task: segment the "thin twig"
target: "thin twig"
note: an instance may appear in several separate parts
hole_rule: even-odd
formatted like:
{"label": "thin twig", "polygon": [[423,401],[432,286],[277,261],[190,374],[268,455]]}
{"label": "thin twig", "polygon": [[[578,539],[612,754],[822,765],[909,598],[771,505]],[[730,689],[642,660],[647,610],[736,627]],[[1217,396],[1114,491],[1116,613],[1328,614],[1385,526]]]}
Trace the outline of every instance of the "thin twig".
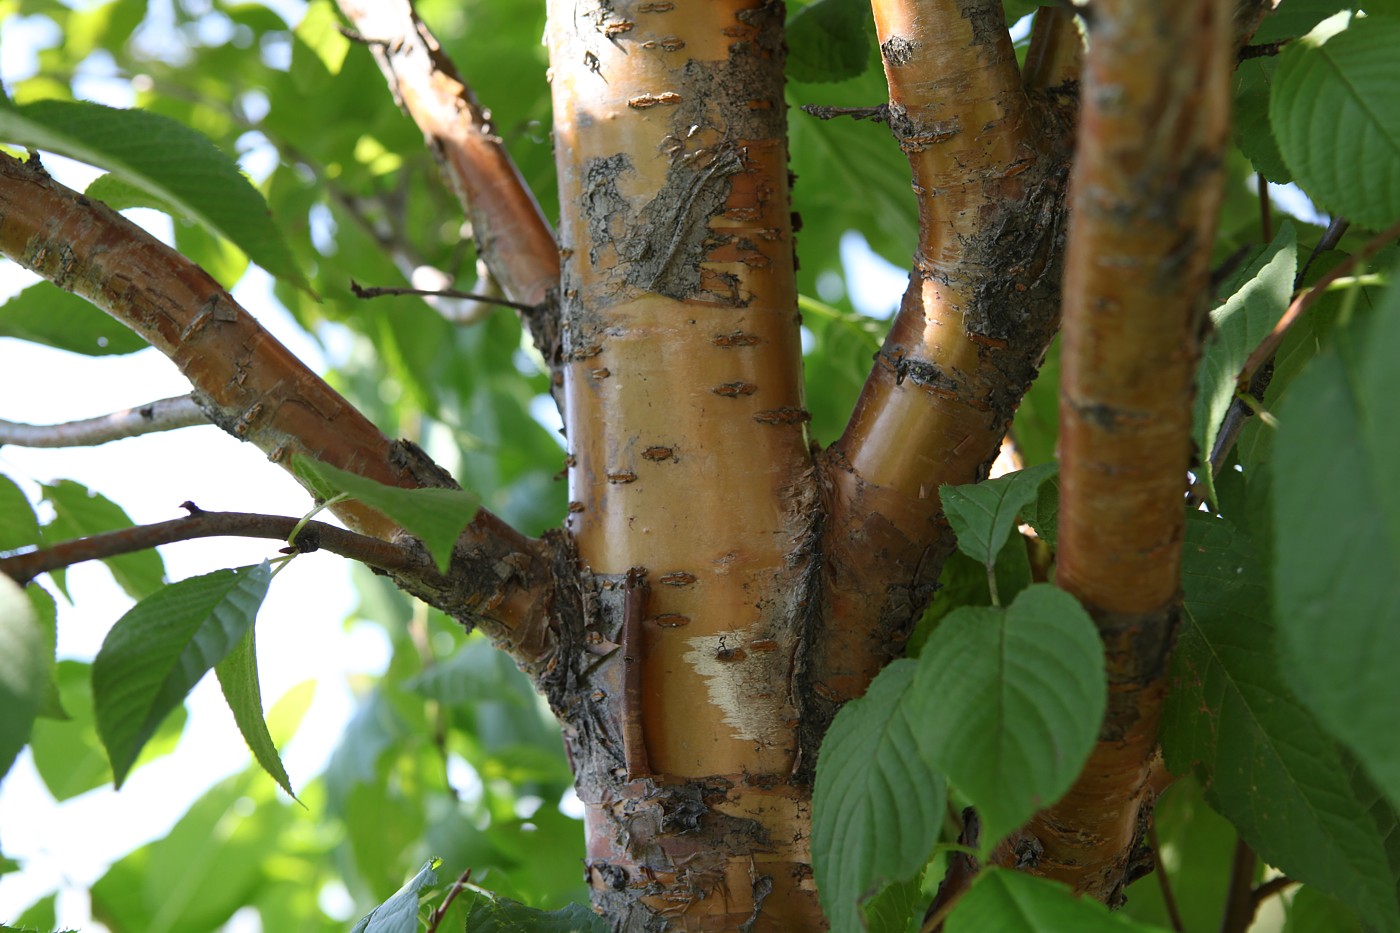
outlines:
{"label": "thin twig", "polygon": [[[233,512],[206,512],[188,502],[181,505],[192,512],[189,516],[164,522],[121,529],[63,542],[52,546],[0,559],[0,571],[23,586],[42,573],[90,560],[106,558],[180,541],[206,537],[233,536],[285,540],[300,521],[297,517]],[[425,560],[419,553],[407,547],[356,533],[323,522],[311,522],[300,531],[289,553],[307,553],[321,549],[386,570],[402,570],[421,567]]]}
{"label": "thin twig", "polygon": [[1255,887],[1251,894],[1254,909],[1257,910],[1264,900],[1281,892],[1289,887],[1299,883],[1298,880],[1286,876],[1280,875],[1262,883]]}
{"label": "thin twig", "polygon": [[[947,870],[924,916],[924,921],[920,928],[920,933],[940,933],[948,915],[961,897],[968,889],[980,870],[980,864],[976,858],[964,851],[950,851]],[[980,820],[972,806],[962,810],[963,827],[958,838],[959,844],[975,851],[980,843]]]}
{"label": "thin twig", "polygon": [[1155,873],[1158,880],[1164,904],[1172,929],[1178,933],[1182,933],[1185,929],[1171,885],[1170,881],[1165,870],[1160,850],[1160,845],[1155,825],[1150,825],[1148,829],[1148,837],[1149,843],[1157,869]]}
{"label": "thin twig", "polygon": [[1318,282],[1293,301],[1270,333],[1251,354],[1243,366],[1238,382],[1241,391],[1248,391],[1250,381],[1254,374],[1265,362],[1273,357],[1287,332],[1299,318],[1306,311],[1326,292],[1328,286],[1337,279],[1347,275],[1359,264],[1365,261],[1400,235],[1400,223],[1396,223],[1369,241],[1354,254],[1348,257],[1326,273]]}
{"label": "thin twig", "polygon": [[820,120],[828,120],[839,117],[849,117],[857,120],[868,119],[878,123],[887,122],[889,109],[887,103],[876,106],[855,107],[808,104],[801,106],[801,110]]}
{"label": "thin twig", "polygon": [[450,906],[460,892],[465,889],[468,885],[472,869],[468,868],[457,878],[449,889],[442,903],[431,914],[428,927],[425,933],[436,933]]}
{"label": "thin twig", "polygon": [[1255,853],[1244,840],[1239,839],[1234,852],[1226,906],[1220,928],[1221,933],[1246,933],[1254,918],[1255,904],[1252,898],[1253,880],[1256,864]]}
{"label": "thin twig", "polygon": [[133,408],[97,417],[50,425],[37,425],[0,420],[0,445],[41,448],[96,446],[120,439],[210,423],[208,416],[196,405],[189,394],[160,400]]}
{"label": "thin twig", "polygon": [[513,308],[520,311],[531,312],[537,310],[536,306],[486,294],[474,293],[450,289],[433,290],[404,287],[364,287],[352,280],[350,284],[352,293],[363,299],[368,299],[385,296],[404,295],[466,299]]}
{"label": "thin twig", "polygon": [[1270,243],[1273,239],[1273,226],[1271,210],[1271,201],[1267,178],[1260,172],[1257,176],[1257,190],[1260,203],[1261,233],[1264,244]]}
{"label": "thin twig", "polygon": [[1273,42],[1243,46],[1238,53],[1237,59],[1241,62],[1255,58],[1275,56],[1279,54],[1284,46],[1291,40],[1286,39]]}
{"label": "thin twig", "polygon": [[1313,263],[1323,254],[1336,248],[1341,239],[1350,227],[1350,221],[1344,218],[1338,217],[1331,221],[1301,269],[1297,273],[1293,286],[1295,291],[1301,287]]}

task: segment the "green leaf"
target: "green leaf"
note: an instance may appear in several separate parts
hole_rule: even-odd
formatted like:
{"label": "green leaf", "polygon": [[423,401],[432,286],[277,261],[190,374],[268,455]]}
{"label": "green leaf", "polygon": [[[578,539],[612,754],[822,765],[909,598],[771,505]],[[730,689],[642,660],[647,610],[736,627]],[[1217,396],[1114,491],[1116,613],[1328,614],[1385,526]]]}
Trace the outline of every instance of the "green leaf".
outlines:
{"label": "green leaf", "polygon": [[1181,626],[1173,660],[1173,683],[1164,714],[1162,741],[1167,764],[1177,774],[1194,766],[1206,789],[1208,801],[1228,819],[1263,860],[1291,876],[1343,898],[1380,928],[1400,928],[1400,908],[1393,879],[1388,876],[1383,840],[1368,817],[1368,807],[1355,795],[1338,749],[1309,713],[1297,703],[1278,672],[1265,578],[1247,540],[1225,521],[1193,512],[1187,522],[1182,575],[1184,598]]}
{"label": "green leaf", "polygon": [[0,708],[5,712],[0,718],[0,778],[5,775],[28,740],[49,682],[47,673],[53,666],[52,650],[32,604],[22,588],[7,576],[0,574]]}
{"label": "green leaf", "polygon": [[46,659],[43,674],[45,680],[44,693],[37,715],[44,718],[63,721],[70,719],[62,704],[56,678],[57,618],[57,608],[54,598],[38,584],[30,584],[23,589],[35,613],[35,617],[44,636],[44,654]]}
{"label": "green leaf", "polygon": [[203,135],[168,117],[140,110],[123,110],[86,102],[47,100],[24,104],[0,103],[0,137],[11,143],[58,153],[112,172],[220,236],[228,239],[270,273],[309,291],[291,251],[268,212],[265,200],[233,161]]}
{"label": "green leaf", "polygon": [[242,638],[229,654],[214,666],[225,699],[244,738],[257,761],[288,795],[297,800],[263,716],[263,712],[256,653],[255,628],[250,625]]}
{"label": "green leaf", "polygon": [[1213,505],[1216,501],[1213,472],[1208,461],[1221,425],[1235,395],[1240,371],[1250,354],[1269,332],[1288,307],[1297,270],[1297,240],[1293,224],[1284,222],[1271,244],[1252,261],[1236,279],[1229,298],[1209,312],[1213,330],[1206,344],[1198,372],[1193,433],[1202,463],[1200,476]]}
{"label": "green leaf", "polygon": [[34,511],[20,487],[6,476],[0,475],[0,553],[15,550],[22,547],[37,544],[40,538],[40,528]]}
{"label": "green leaf", "polygon": [[251,628],[270,583],[271,569],[266,562],[260,566],[214,572],[169,585],[135,605],[113,626],[94,661],[92,676],[98,731],[111,761],[116,786],[120,787],[143,744],[152,736],[166,714],[176,707],[209,669],[224,659]]}
{"label": "green leaf", "polygon": [[86,196],[102,201],[114,209],[149,208],[161,211],[171,216],[174,221],[175,246],[178,251],[201,267],[227,289],[233,288],[247,269],[249,259],[243,252],[227,240],[210,234],[202,225],[186,220],[180,208],[110,173],[98,177],[85,190]]}
{"label": "green leaf", "polygon": [[1043,464],[980,483],[940,487],[940,494],[945,514],[957,538],[959,549],[969,556],[983,563],[987,570],[989,583],[993,585],[993,603],[1000,602],[995,586],[995,567],[999,553],[1015,528],[1018,514],[1026,507],[1037,501],[1040,484],[1057,472],[1057,464]]}
{"label": "green leaf", "polygon": [[[104,496],[70,480],[61,480],[53,484],[42,486],[44,497],[55,509],[55,519],[43,529],[45,544],[52,544],[62,541],[130,527],[134,524],[122,508]],[[103,562],[124,591],[134,599],[142,599],[159,589],[165,582],[164,562],[156,550],[149,549],[105,558]]]}
{"label": "green leaf", "polygon": [[1282,933],[1363,933],[1363,928],[1354,914],[1347,906],[1311,887],[1303,886],[1287,905],[1286,920]]}
{"label": "green leaf", "polygon": [[41,281],[27,287],[0,306],[0,336],[11,337],[90,356],[128,354],[145,348],[150,345],[130,329],[89,302],[46,281]]}
{"label": "green leaf", "polygon": [[957,486],[940,486],[940,494],[945,512],[958,540],[958,546],[963,552],[985,564],[990,564],[1015,527],[1017,515],[1026,507],[1037,501],[1040,484],[1058,471],[1056,464],[1043,464],[980,483]]}
{"label": "green leaf", "polygon": [[585,905],[572,903],[561,909],[553,911],[544,911],[529,907],[505,898],[480,895],[471,903],[466,928],[474,933],[609,933],[611,925]]}
{"label": "green leaf", "polygon": [[416,875],[407,882],[393,895],[356,923],[350,933],[419,933],[418,917],[419,897],[422,890],[436,884],[437,878],[435,870],[440,864],[440,859],[431,859],[422,866]]}
{"label": "green leaf", "polygon": [[1269,119],[1269,103],[1277,66],[1277,60],[1268,56],[1241,61],[1236,69],[1234,105],[1234,131],[1236,143],[1258,172],[1271,182],[1286,184],[1294,180],[1285,163]]}
{"label": "green leaf", "polygon": [[1335,347],[1320,353],[1296,379],[1279,408],[1273,463],[1274,601],[1283,671],[1300,698],[1330,732],[1355,753],[1393,804],[1400,804],[1400,685],[1391,664],[1377,661],[1400,657],[1400,484],[1395,483],[1395,465],[1400,462],[1400,396],[1393,387],[1394,360],[1400,351],[1400,291],[1392,287],[1374,314],[1334,333]]}
{"label": "green leaf", "polygon": [[1022,507],[1021,516],[1035,531],[1037,535],[1051,547],[1055,547],[1057,540],[1059,497],[1059,482],[1058,475],[1047,479],[1040,486],[1035,500]]}
{"label": "green leaf", "polygon": [[480,498],[464,490],[441,488],[403,488],[386,485],[299,455],[294,458],[294,468],[299,476],[310,475],[316,482],[312,485],[319,492],[326,489],[341,491],[382,512],[422,541],[434,558],[441,571],[447,572],[456,540],[475,517],[480,507]]}
{"label": "green leaf", "polygon": [[977,808],[983,824],[983,842],[989,848],[1035,812],[1059,799],[1078,775],[1096,739],[1106,705],[1107,689],[1102,645],[1094,623],[1071,595],[1040,583],[1022,591],[1008,609],[966,607],[951,613],[929,637],[919,657],[917,676],[909,699],[911,720],[919,724],[919,740],[926,756]]}
{"label": "green leaf", "polygon": [[949,916],[946,926],[948,933],[1066,933],[1153,933],[1163,928],[1136,923],[1118,914],[1110,913],[1105,906],[1094,900],[1075,896],[1063,885],[1019,872],[990,867],[983,870]]}
{"label": "green leaf", "polygon": [[1354,18],[1347,29],[1327,35],[1336,23],[1331,20],[1305,38],[1289,44],[1280,57],[1270,107],[1270,117],[1283,156],[1299,184],[1322,209],[1344,216],[1361,226],[1380,230],[1400,219],[1400,108],[1394,105],[1393,91],[1400,83],[1400,21],[1389,17]]}
{"label": "green leaf", "polygon": [[[91,668],[89,664],[65,659],[56,665],[55,679],[61,703],[69,718],[63,721],[40,719],[35,722],[30,744],[36,768],[49,791],[59,801],[67,800],[112,781],[112,772],[96,728],[91,685]],[[178,745],[188,716],[183,704],[164,720],[154,736],[145,746],[132,769],[133,772],[148,763],[172,752]]]}
{"label": "green leaf", "polygon": [[900,659],[883,669],[862,698],[852,701],[840,710],[820,748],[813,799],[812,856],[820,902],[835,931],[861,931],[860,904],[878,895],[888,884],[904,882],[917,874],[932,853],[942,821],[945,791],[943,782],[920,751],[920,734],[927,726],[917,718],[918,704],[910,702],[917,662]]}
{"label": "green leaf", "polygon": [[808,82],[836,82],[856,77],[866,70],[870,57],[869,31],[871,22],[869,5],[859,0],[816,0],[795,13],[788,21],[786,37],[789,50],[787,61],[788,74],[794,80]]}

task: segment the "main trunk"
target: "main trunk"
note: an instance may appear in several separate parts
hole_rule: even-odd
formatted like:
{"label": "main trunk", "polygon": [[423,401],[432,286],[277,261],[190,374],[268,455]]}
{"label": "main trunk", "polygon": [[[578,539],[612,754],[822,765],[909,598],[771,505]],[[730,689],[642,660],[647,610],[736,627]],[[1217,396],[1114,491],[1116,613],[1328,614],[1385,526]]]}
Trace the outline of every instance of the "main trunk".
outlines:
{"label": "main trunk", "polygon": [[806,848],[810,788],[790,782],[797,758],[796,708],[789,688],[803,614],[815,496],[803,403],[786,151],[781,4],[720,0],[704,3],[555,1],[550,6],[549,39],[561,205],[563,398],[568,438],[569,520],[581,593],[576,620],[563,622],[558,666],[546,684],[565,726],[580,797],[586,807],[587,871],[595,902],[624,930],[822,929]]}

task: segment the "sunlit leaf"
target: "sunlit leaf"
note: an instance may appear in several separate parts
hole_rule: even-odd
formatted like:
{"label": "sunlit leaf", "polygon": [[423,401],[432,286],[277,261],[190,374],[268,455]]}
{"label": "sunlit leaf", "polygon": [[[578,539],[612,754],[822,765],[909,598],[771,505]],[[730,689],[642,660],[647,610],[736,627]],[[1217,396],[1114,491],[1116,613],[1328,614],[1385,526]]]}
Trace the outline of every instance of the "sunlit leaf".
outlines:
{"label": "sunlit leaf", "polygon": [[1234,398],[1240,371],[1250,354],[1271,330],[1288,306],[1297,269],[1297,239],[1292,223],[1284,223],[1269,246],[1243,270],[1235,280],[1236,286],[1224,303],[1211,309],[1212,332],[1206,342],[1198,373],[1193,432],[1202,463],[1200,476],[1213,503],[1215,499],[1214,478],[1209,461],[1221,423]]}
{"label": "sunlit leaf", "polygon": [[456,540],[475,517],[480,507],[480,499],[465,490],[441,488],[405,488],[385,485],[323,463],[298,456],[294,460],[298,474],[310,474],[324,484],[319,488],[339,490],[382,512],[421,540],[435,559],[440,570],[446,572]]}
{"label": "sunlit leaf", "polygon": [[[48,544],[130,527],[134,524],[123,509],[106,497],[70,480],[60,480],[54,483],[43,485],[44,497],[55,508],[55,519],[43,529],[44,542]],[[156,550],[150,549],[102,558],[119,585],[134,599],[141,599],[159,589],[165,580],[164,562]]]}
{"label": "sunlit leaf", "polygon": [[271,567],[265,563],[256,567],[217,571],[169,585],[138,603],[113,625],[94,662],[92,677],[98,731],[108,752],[117,786],[121,784],[140,750],[159,725],[212,666],[221,662],[238,644],[251,627],[270,583]]}
{"label": "sunlit leaf", "polygon": [[1284,158],[1298,182],[1322,209],[1340,214],[1365,227],[1382,229],[1400,219],[1400,109],[1393,104],[1392,90],[1400,83],[1400,20],[1389,17],[1353,18],[1348,27],[1335,32],[1333,19],[1303,39],[1290,43],[1280,56],[1270,106],[1270,118]]}
{"label": "sunlit leaf", "polygon": [[255,629],[250,625],[237,644],[227,656],[214,666],[222,691],[241,733],[257,761],[289,796],[296,797],[264,718],[263,713],[256,652]]}
{"label": "sunlit leaf", "polygon": [[140,110],[124,110],[87,102],[50,100],[26,104],[0,103],[0,140],[61,154],[108,170],[158,198],[184,216],[203,224],[214,234],[228,238],[267,271],[302,287],[308,287],[281,233],[273,223],[262,196],[233,161],[202,134],[162,115]]}
{"label": "sunlit leaf", "polygon": [[0,574],[0,706],[5,712],[0,718],[0,777],[8,772],[16,756],[27,742],[49,681],[47,673],[53,666],[52,651],[36,613],[23,589],[7,576]]}
{"label": "sunlit leaf", "polygon": [[1400,689],[1400,680],[1385,660],[1400,657],[1400,484],[1395,483],[1395,469],[1400,460],[1400,394],[1394,390],[1394,360],[1400,346],[1400,290],[1392,289],[1372,316],[1334,334],[1335,348],[1318,355],[1296,379],[1278,411],[1279,427],[1274,445],[1273,480],[1274,553],[1273,600],[1283,671],[1305,706],[1358,757],[1394,805],[1400,802]]}
{"label": "sunlit leaf", "polygon": [[367,915],[359,920],[352,929],[351,933],[419,933],[418,912],[420,891],[437,883],[436,869],[441,862],[437,858],[426,862],[415,876],[387,900],[375,908]]}
{"label": "sunlit leaf", "polygon": [[149,344],[129,328],[84,299],[44,280],[27,287],[0,306],[0,336],[12,337],[60,349],[91,356],[126,354],[146,348]]}

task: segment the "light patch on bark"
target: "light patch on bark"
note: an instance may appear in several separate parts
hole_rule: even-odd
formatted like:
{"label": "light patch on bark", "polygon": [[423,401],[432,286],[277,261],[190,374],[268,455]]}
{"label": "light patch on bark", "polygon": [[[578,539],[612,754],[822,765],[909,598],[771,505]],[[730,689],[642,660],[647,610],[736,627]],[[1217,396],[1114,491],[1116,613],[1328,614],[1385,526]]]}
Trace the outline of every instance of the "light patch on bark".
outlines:
{"label": "light patch on bark", "polygon": [[755,625],[724,633],[691,637],[687,642],[692,649],[683,657],[704,680],[710,703],[724,711],[724,721],[733,728],[734,738],[766,744],[783,743],[786,739],[792,713],[781,685],[788,681],[788,652],[781,651],[765,626]]}

